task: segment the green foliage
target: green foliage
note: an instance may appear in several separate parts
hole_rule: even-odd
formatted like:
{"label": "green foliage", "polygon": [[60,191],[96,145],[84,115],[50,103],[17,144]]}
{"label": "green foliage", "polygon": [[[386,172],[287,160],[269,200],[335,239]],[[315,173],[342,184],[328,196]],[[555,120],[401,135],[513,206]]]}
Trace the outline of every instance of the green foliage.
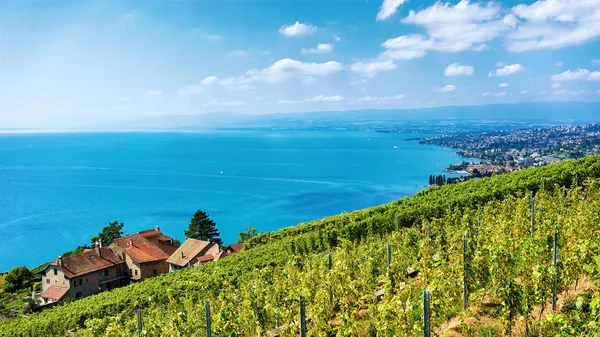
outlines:
{"label": "green foliage", "polygon": [[84,251],[85,248],[80,246],[73,250],[69,251],[62,254],[63,257],[67,257],[73,255],[78,254]]}
{"label": "green foliage", "polygon": [[4,282],[4,291],[11,293],[18,290],[30,288],[32,283],[33,275],[29,269],[24,266],[19,266],[10,270],[6,276]]}
{"label": "green foliage", "polygon": [[34,275],[41,277],[42,273],[43,274],[50,262],[49,262],[42,264],[30,270]]}
{"label": "green foliage", "polygon": [[185,236],[188,238],[198,239],[199,240],[210,241],[221,245],[222,241],[219,237],[220,233],[216,227],[216,223],[209,218],[208,214],[201,210],[199,210],[194,213],[187,230],[184,231]]}
{"label": "green foliage", "polygon": [[[532,170],[460,184],[433,188],[389,204],[328,218],[272,233],[262,234],[250,240],[252,247],[228,258],[160,276],[135,284],[48,309],[27,318],[0,324],[0,336],[62,335],[65,331],[78,327],[78,336],[130,336],[136,332],[135,308],[141,308],[145,335],[189,336],[198,334],[204,327],[202,301],[210,299],[214,336],[262,336],[280,322],[282,337],[295,336],[298,330],[298,295],[303,294],[307,300],[307,315],[311,318],[309,336],[361,336],[375,333],[379,336],[422,336],[422,291],[427,288],[432,294],[432,325],[435,332],[449,319],[459,318],[465,335],[477,336],[493,330],[495,335],[508,335],[523,321],[544,336],[590,336],[597,332],[600,295],[594,289],[592,294],[565,306],[565,311],[542,317],[532,315],[532,308],[542,308],[547,315],[554,274],[559,276],[559,292],[563,292],[582,277],[588,277],[600,287],[600,179],[600,157],[592,157]],[[477,318],[471,310],[462,311],[462,282],[465,275],[469,281],[472,308],[481,308],[478,315],[485,315],[496,322],[488,327],[469,324]],[[535,202],[542,210],[535,213],[536,232],[531,236],[529,190],[537,191]],[[558,268],[552,267],[552,238],[557,230],[559,234],[560,255]],[[568,190],[564,198],[560,191],[561,185],[570,186],[576,173],[581,177],[579,187]],[[391,244],[393,253],[391,269],[386,266],[386,243]],[[462,234],[467,233],[468,244],[467,256],[463,255]],[[326,251],[333,252],[333,269],[328,268]],[[419,274],[412,280],[407,270],[416,270]],[[572,307],[586,309],[577,317]],[[375,294],[380,288],[386,291],[378,298]],[[330,290],[334,300],[330,306]],[[543,181],[546,190],[539,190]]]}
{"label": "green foliage", "polygon": [[124,226],[124,223],[120,223],[116,220],[110,223],[103,228],[102,232],[95,236],[91,238],[91,245],[93,249],[99,240],[105,245],[107,245],[114,239],[121,237],[123,234],[122,230]]}
{"label": "green foliage", "polygon": [[4,289],[6,274],[2,274],[4,275],[0,275],[0,298],[4,293]]}
{"label": "green foliage", "polygon": [[258,235],[258,231],[251,225],[249,225],[245,232],[241,232],[239,233],[237,242],[240,243],[246,242],[248,240]]}

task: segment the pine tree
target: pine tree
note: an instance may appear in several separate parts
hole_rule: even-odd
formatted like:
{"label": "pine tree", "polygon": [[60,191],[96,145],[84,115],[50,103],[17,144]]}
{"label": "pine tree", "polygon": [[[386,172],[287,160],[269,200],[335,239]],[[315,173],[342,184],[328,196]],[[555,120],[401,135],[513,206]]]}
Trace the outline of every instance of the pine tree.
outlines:
{"label": "pine tree", "polygon": [[191,219],[188,229],[184,231],[185,237],[190,238],[213,242],[221,245],[223,241],[219,237],[220,235],[215,222],[209,218],[208,214],[201,210],[197,210]]}

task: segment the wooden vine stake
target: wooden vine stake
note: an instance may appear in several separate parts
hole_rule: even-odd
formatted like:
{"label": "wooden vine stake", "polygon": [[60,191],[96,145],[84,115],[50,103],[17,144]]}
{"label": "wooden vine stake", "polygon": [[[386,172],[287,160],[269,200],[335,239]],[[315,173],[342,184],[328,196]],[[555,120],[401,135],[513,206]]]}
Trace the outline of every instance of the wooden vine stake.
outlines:
{"label": "wooden vine stake", "polygon": [[553,288],[552,307],[552,311],[556,311],[557,300],[557,296],[558,274],[557,264],[558,260],[558,232],[556,232],[554,236],[554,253],[553,264],[555,273],[554,276]]}
{"label": "wooden vine stake", "polygon": [[431,222],[429,222],[428,225],[427,237],[429,241],[431,238]]}
{"label": "wooden vine stake", "polygon": [[531,211],[531,234],[533,237],[535,230],[535,201],[533,191],[532,191],[530,195]]}
{"label": "wooden vine stake", "polygon": [[468,270],[467,261],[467,241],[466,234],[463,234],[463,251],[464,265],[463,286],[463,302],[464,300],[463,306],[464,311],[468,308],[469,302],[468,280],[467,279]]}
{"label": "wooden vine stake", "polygon": [[424,337],[430,337],[430,293],[428,290],[424,290],[423,294],[424,322],[423,321],[424,327]]}
{"label": "wooden vine stake", "polygon": [[300,295],[299,297],[300,307],[300,337],[306,337],[307,331],[306,326],[305,307],[305,300],[304,296]]}
{"label": "wooden vine stake", "polygon": [[142,332],[142,326],[141,313],[141,309],[136,309],[137,322],[138,328],[138,336],[141,336]]}
{"label": "wooden vine stake", "polygon": [[[333,258],[331,252],[329,252],[328,257],[328,267],[330,272],[331,272],[333,265]],[[331,285],[329,288],[329,302],[331,309],[333,306],[333,290]]]}
{"label": "wooden vine stake", "polygon": [[206,335],[207,337],[211,337],[211,326],[210,309],[210,305],[208,300],[206,300],[205,303],[205,311],[206,329]]}
{"label": "wooden vine stake", "polygon": [[391,246],[388,242],[387,247],[387,262],[388,276],[389,280],[392,280],[392,273],[391,269],[392,255]]}

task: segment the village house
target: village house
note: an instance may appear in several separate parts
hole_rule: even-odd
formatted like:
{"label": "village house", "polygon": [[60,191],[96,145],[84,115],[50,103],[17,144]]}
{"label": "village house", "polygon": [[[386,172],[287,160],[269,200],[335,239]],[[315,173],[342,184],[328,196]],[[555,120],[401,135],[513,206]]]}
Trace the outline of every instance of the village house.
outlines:
{"label": "village house", "polygon": [[108,290],[128,284],[128,280],[125,261],[107,247],[103,247],[100,241],[94,249],[87,249],[80,253],[66,257],[58,256],[45,270],[42,279],[42,292],[41,296],[43,305],[55,302],[67,297],[77,299],[95,294],[102,291]]}
{"label": "village house", "polygon": [[244,243],[238,243],[234,244],[231,244],[226,247],[225,247],[224,251],[229,255],[231,255],[239,252],[244,249]]}
{"label": "village house", "polygon": [[187,267],[197,266],[204,263],[217,260],[223,255],[218,244],[200,240],[189,238],[166,260],[169,264],[169,273]]}
{"label": "village house", "polygon": [[166,261],[177,249],[172,238],[160,232],[158,225],[156,228],[143,231],[130,235],[119,238],[113,240],[109,247],[119,256],[124,260],[127,266],[129,276],[131,281],[140,281],[144,279],[169,272],[169,265]]}

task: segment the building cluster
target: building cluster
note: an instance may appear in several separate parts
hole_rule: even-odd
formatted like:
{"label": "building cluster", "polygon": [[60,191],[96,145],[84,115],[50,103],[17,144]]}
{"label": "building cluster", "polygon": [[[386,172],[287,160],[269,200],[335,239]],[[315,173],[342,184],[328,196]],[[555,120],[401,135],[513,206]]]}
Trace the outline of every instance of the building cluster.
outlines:
{"label": "building cluster", "polygon": [[574,126],[561,126],[549,128],[534,128],[505,132],[494,132],[446,135],[437,137],[424,138],[420,142],[426,144],[431,144],[458,149],[458,154],[466,158],[477,158],[496,168],[482,167],[486,171],[493,170],[497,174],[534,166],[541,166],[567,159],[574,159],[589,155],[600,154],[600,123]]}
{"label": "building cluster", "polygon": [[227,246],[223,249],[216,243],[188,238],[181,246],[174,245],[172,238],[162,233],[158,227],[115,239],[104,246],[102,242],[97,242],[94,248],[87,249],[80,253],[65,257],[59,256],[45,269],[42,279],[42,292],[40,298],[42,305],[54,303],[68,297],[78,299],[101,292],[144,280],[151,277],[221,259],[238,252],[244,248],[244,244],[235,244]]}
{"label": "building cluster", "polygon": [[488,176],[494,174],[499,174],[508,173],[519,170],[523,167],[516,167],[496,165],[485,164],[479,163],[480,164],[472,163],[467,166],[466,171],[470,174],[476,176]]}

